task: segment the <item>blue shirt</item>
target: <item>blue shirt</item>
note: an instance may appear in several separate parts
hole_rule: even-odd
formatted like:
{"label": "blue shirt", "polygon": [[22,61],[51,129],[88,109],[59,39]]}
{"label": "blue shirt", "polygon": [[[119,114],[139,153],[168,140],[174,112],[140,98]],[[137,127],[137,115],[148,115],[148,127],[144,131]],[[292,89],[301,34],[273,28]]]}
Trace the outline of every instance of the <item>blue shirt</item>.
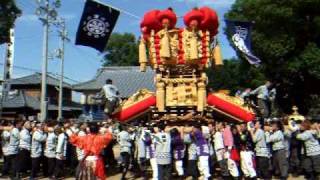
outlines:
{"label": "blue shirt", "polygon": [[28,130],[24,128],[20,131],[19,137],[20,136],[19,148],[24,149],[30,151],[31,147],[31,135],[29,131],[30,130]]}
{"label": "blue shirt", "polygon": [[8,148],[8,155],[13,155],[18,154],[19,146],[19,136],[20,138],[19,130],[17,128],[13,128],[10,132],[10,136]]}
{"label": "blue shirt", "polygon": [[257,95],[258,100],[259,99],[268,100],[269,98],[269,91],[266,85],[261,85],[263,86],[260,86],[251,92],[250,94],[255,95]]}
{"label": "blue shirt", "polygon": [[45,151],[45,156],[49,158],[55,158],[56,154],[56,147],[57,141],[57,137],[54,132],[50,132],[49,134],[48,132],[48,136],[46,140]]}
{"label": "blue shirt", "polygon": [[45,142],[46,138],[46,134],[42,131],[38,130],[34,132],[32,137],[31,152],[31,157],[33,158],[37,158],[41,156],[43,151],[42,148],[42,143]]}

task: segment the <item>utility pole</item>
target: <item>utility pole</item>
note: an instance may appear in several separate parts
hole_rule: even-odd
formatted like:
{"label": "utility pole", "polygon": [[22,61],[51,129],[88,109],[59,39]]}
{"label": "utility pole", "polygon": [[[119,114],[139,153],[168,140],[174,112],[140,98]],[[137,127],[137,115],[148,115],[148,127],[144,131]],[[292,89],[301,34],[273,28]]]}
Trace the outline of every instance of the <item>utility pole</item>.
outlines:
{"label": "utility pole", "polygon": [[11,28],[9,32],[9,40],[6,44],[6,52],[4,66],[3,72],[2,91],[0,102],[0,118],[2,118],[3,108],[3,103],[6,99],[8,94],[9,88],[8,80],[12,78],[13,70],[14,51],[14,28]]}
{"label": "utility pole", "polygon": [[62,112],[63,104],[63,92],[64,68],[64,59],[65,45],[65,41],[69,41],[68,37],[67,36],[66,26],[65,21],[63,18],[59,24],[63,30],[59,31],[60,41],[60,47],[58,50],[58,59],[59,57],[61,61],[60,64],[60,74],[59,91],[59,97],[58,114],[58,121],[62,121],[63,119],[63,110]]}
{"label": "utility pole", "polygon": [[[49,15],[47,12],[45,15],[45,21],[43,21],[43,43],[42,62],[42,71],[41,90],[41,114],[40,121],[43,122],[46,120],[47,116],[47,109],[48,105],[47,96],[47,74],[48,56],[48,45],[49,27]],[[45,5],[46,9],[49,9],[49,2],[47,1],[46,0]]]}
{"label": "utility pole", "polygon": [[40,107],[41,111],[40,121],[42,122],[46,121],[47,117],[48,100],[47,97],[47,76],[48,56],[48,46],[49,28],[51,23],[55,21],[57,17],[57,13],[55,9],[60,7],[60,0],[55,0],[50,7],[50,3],[49,0],[37,0],[37,2],[39,6],[36,11],[36,13],[39,17],[43,24],[43,43],[42,64],[42,70],[41,91],[41,103]]}

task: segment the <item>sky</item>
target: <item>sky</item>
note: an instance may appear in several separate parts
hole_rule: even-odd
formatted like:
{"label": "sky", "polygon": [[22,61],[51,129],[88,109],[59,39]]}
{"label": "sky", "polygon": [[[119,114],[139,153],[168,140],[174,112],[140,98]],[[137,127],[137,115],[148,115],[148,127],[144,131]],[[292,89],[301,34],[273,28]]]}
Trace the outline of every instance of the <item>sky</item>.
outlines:
{"label": "sky", "polygon": [[[65,56],[65,76],[79,82],[83,82],[91,79],[95,76],[97,69],[101,67],[101,63],[102,55],[98,53],[95,49],[83,46],[74,46],[75,36],[82,12],[85,0],[62,0],[62,5],[58,10],[59,16],[66,19],[68,33],[69,33],[70,42],[66,43]],[[16,0],[18,6],[23,12],[22,16],[17,19],[15,27],[15,43],[14,66],[24,67],[40,71],[42,59],[43,28],[35,13],[37,7],[36,0]],[[219,33],[218,38],[221,44],[223,57],[228,58],[236,56],[234,52],[222,31],[225,26],[223,15],[228,11],[235,0],[99,0],[102,2],[130,13],[141,18],[146,11],[153,9],[164,9],[168,7],[172,7],[178,16],[182,16],[193,7],[209,6],[217,11],[220,21]],[[133,33],[138,37],[140,34],[140,19],[131,16],[125,13],[121,13],[113,32],[121,32],[119,33],[129,32]],[[55,49],[59,48],[59,38],[56,32],[56,28],[52,27],[50,32],[49,41],[49,53],[53,54]],[[58,59],[52,57],[48,64],[48,71],[54,73],[60,73],[60,63]],[[31,71],[14,68],[13,73],[13,77],[19,77],[35,73]],[[4,62],[5,50],[5,46],[0,44],[0,62]],[[179,19],[177,27],[182,27],[182,19]],[[3,66],[0,68],[2,73]]]}

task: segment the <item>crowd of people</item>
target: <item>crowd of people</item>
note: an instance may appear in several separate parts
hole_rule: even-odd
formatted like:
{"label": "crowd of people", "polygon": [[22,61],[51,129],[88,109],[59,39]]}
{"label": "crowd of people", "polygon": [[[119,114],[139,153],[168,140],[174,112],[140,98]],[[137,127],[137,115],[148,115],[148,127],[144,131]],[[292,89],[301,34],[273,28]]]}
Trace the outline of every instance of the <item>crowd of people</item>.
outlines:
{"label": "crowd of people", "polygon": [[[1,135],[1,147],[3,160],[2,177],[8,176],[12,179],[21,179],[21,177],[30,177],[30,180],[37,178],[40,174],[51,179],[58,179],[69,175],[81,180],[100,179],[106,179],[105,169],[109,173],[120,173],[122,180],[126,179],[130,170],[136,176],[145,179],[161,180],[184,179],[189,176],[194,180],[200,177],[205,180],[214,178],[229,179],[271,179],[275,177],[282,179],[287,179],[290,173],[294,176],[304,175],[306,179],[315,180],[320,179],[320,126],[315,119],[287,119],[269,118],[272,104],[276,94],[270,82],[266,82],[265,84],[252,91],[248,89],[237,95],[245,100],[251,96],[256,96],[258,109],[257,113],[259,118],[254,121],[246,123],[232,123],[216,120],[197,119],[197,117],[190,114],[189,120],[183,118],[184,124],[170,123],[175,121],[165,120],[157,121],[157,123],[137,121],[133,124],[121,124],[110,119],[96,123],[89,123],[76,121],[65,121],[61,123],[56,122],[6,121],[2,122],[0,127]],[[119,92],[111,80],[107,80],[101,94],[105,95],[106,114],[110,114],[119,101]]]}
{"label": "crowd of people", "polygon": [[[304,175],[306,179],[320,179],[320,147],[319,143],[320,131],[320,125],[314,121],[306,120],[284,128],[281,120],[274,119],[267,123],[261,123],[262,121],[234,124],[216,121],[205,123],[190,123],[184,126],[175,126],[164,123],[160,123],[153,125],[140,124],[136,126],[114,123],[110,121],[102,123],[89,123],[66,122],[60,125],[53,122],[41,123],[27,121],[9,122],[3,122],[1,128],[1,143],[4,162],[2,169],[2,176],[10,175],[11,178],[16,179],[27,176],[34,180],[40,173],[45,177],[53,179],[65,177],[67,168],[69,174],[80,179],[88,179],[92,177],[104,179],[104,169],[115,171],[117,168],[122,175],[122,179],[126,179],[128,171],[132,171],[139,177],[157,179],[183,179],[190,175],[194,179],[209,179],[215,177],[226,179],[239,179],[243,178],[250,179],[270,179],[275,176],[286,180],[290,172],[295,176]],[[120,154],[119,158],[115,158],[115,147],[118,147]],[[76,168],[77,172],[70,172]]]}

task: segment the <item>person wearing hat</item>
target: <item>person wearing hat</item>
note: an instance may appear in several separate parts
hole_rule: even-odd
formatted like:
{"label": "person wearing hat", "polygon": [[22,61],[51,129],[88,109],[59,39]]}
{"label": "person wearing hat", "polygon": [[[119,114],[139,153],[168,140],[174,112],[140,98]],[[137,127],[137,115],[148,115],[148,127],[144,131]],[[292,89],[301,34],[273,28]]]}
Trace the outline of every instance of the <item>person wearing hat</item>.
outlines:
{"label": "person wearing hat", "polygon": [[281,180],[283,179],[287,179],[288,175],[288,170],[289,166],[287,158],[287,153],[286,149],[285,140],[282,123],[279,121],[271,121],[271,128],[268,127],[270,126],[265,126],[265,128],[267,132],[265,134],[267,143],[271,143],[272,145],[272,150],[273,164],[276,176],[278,174],[279,174]]}
{"label": "person wearing hat", "polygon": [[43,148],[42,146],[43,142],[45,142],[47,136],[46,135],[44,132],[44,125],[45,124],[39,123],[35,125],[34,131],[32,136],[31,153],[31,163],[32,163],[30,180],[31,180],[35,179],[40,168],[41,158],[43,152]]}
{"label": "person wearing hat", "polygon": [[296,135],[296,138],[302,141],[304,146],[306,158],[303,159],[302,165],[304,170],[305,176],[306,179],[311,180],[320,179],[320,147],[319,142],[316,137],[315,133],[316,132],[311,129],[311,122],[308,120],[306,120],[302,122],[300,127],[301,131],[301,132]]}

